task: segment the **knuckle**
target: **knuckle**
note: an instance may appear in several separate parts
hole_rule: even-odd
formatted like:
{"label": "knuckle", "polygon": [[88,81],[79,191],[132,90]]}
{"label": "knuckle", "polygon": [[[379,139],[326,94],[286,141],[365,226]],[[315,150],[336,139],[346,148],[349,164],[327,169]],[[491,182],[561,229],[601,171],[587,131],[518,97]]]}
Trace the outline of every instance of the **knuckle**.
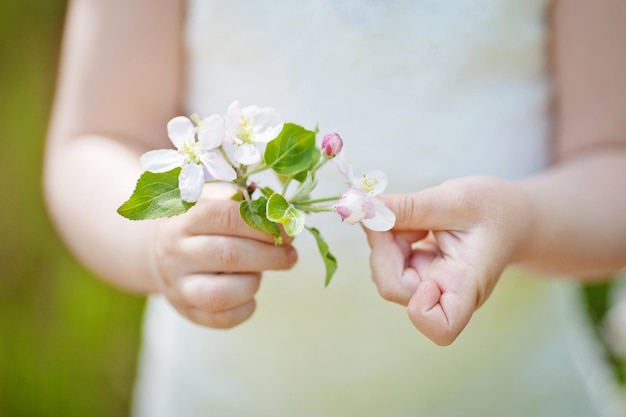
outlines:
{"label": "knuckle", "polygon": [[412,195],[407,195],[400,199],[397,203],[397,213],[401,215],[404,219],[416,219],[418,215],[418,211],[416,202]]}
{"label": "knuckle", "polygon": [[216,204],[216,211],[215,215],[219,222],[225,230],[235,230],[240,226],[241,220],[239,212],[233,204],[225,204],[222,202],[218,203],[220,204]]}
{"label": "knuckle", "polygon": [[235,271],[237,266],[241,259],[241,255],[237,249],[233,245],[229,244],[222,239],[220,239],[214,251],[214,257],[217,264],[221,270],[226,271]]}
{"label": "knuckle", "polygon": [[230,307],[229,301],[230,299],[230,293],[229,289],[224,286],[215,286],[209,290],[205,291],[201,294],[197,303],[199,307],[207,311],[212,312],[217,312],[222,311]]}

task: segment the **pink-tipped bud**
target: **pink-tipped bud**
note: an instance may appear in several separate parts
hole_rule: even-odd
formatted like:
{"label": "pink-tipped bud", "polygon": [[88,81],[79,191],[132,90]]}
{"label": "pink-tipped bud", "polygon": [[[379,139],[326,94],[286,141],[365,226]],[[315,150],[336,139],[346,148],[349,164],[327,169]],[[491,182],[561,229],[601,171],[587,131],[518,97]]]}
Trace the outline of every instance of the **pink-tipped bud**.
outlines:
{"label": "pink-tipped bud", "polygon": [[341,216],[344,221],[349,224],[355,224],[365,219],[369,219],[375,217],[375,207],[370,198],[361,191],[356,189],[350,189],[341,196],[335,208],[337,213]]}
{"label": "pink-tipped bud", "polygon": [[333,133],[326,134],[323,138],[321,147],[325,157],[331,159],[335,157],[342,149],[343,145],[343,141],[339,134],[333,132]]}

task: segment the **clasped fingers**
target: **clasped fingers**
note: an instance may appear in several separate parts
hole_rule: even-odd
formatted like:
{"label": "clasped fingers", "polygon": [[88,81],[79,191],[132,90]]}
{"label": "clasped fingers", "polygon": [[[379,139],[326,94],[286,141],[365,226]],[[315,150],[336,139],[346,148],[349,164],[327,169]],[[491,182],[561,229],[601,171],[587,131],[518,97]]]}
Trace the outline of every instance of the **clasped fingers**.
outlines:
{"label": "clasped fingers", "polygon": [[439,346],[446,346],[453,343],[468,323],[474,310],[474,305],[458,294],[443,292],[436,281],[428,280],[422,282],[408,304],[407,313],[414,326],[423,334]]}
{"label": "clasped fingers", "polygon": [[185,277],[178,282],[177,288],[172,289],[169,299],[179,312],[192,321],[198,324],[210,327],[223,329],[233,327],[248,319],[255,310],[256,303],[254,297],[260,286],[261,274],[199,274]]}

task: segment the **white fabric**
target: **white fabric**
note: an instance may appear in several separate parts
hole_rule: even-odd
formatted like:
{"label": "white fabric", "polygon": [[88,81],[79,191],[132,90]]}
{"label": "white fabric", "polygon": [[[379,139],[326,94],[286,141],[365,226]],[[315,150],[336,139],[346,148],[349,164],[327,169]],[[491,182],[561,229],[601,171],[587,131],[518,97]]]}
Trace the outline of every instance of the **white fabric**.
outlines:
{"label": "white fabric", "polygon": [[[284,119],[324,133],[335,131],[342,134],[356,174],[378,168],[389,175],[388,192],[410,192],[456,176],[482,174],[519,178],[543,168],[549,159],[546,115],[550,90],[545,71],[545,0],[325,0],[311,1],[265,0],[190,0],[188,6],[187,42],[189,50],[187,113],[223,114],[231,101],[275,107]],[[322,231],[339,262],[339,270],[329,288],[323,288],[323,267],[311,236],[298,236],[299,262],[294,271],[265,274],[254,318],[230,331],[204,329],[183,319],[160,297],[149,301],[135,408],[135,416],[446,416],[598,416],[569,350],[556,284],[515,273],[503,277],[488,302],[478,312],[453,346],[440,349],[420,335],[408,321],[404,308],[381,300],[369,278],[367,245],[360,227],[342,224],[337,216],[327,214],[308,219]],[[342,177],[330,167],[320,180],[328,192],[344,188]]]}

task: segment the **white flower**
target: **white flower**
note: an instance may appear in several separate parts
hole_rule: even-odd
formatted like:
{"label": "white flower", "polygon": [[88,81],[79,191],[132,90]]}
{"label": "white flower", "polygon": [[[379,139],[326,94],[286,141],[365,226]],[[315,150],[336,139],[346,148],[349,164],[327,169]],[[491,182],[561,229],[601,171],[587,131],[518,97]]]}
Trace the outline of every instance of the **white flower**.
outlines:
{"label": "white flower", "polygon": [[225,121],[227,138],[236,145],[234,157],[239,163],[246,165],[258,164],[261,160],[261,154],[255,143],[263,144],[267,143],[276,138],[283,128],[283,123],[277,112],[273,108],[253,106],[243,107],[238,101],[234,101],[228,108]]}
{"label": "white flower", "polygon": [[375,197],[382,193],[386,187],[388,181],[384,172],[377,170],[371,172],[355,178],[351,165],[347,161],[345,151],[340,154],[339,158],[335,158],[336,163],[340,171],[348,180],[351,187],[347,192],[342,195],[335,208],[337,212],[343,220],[350,224],[361,223],[368,228],[375,231],[383,231],[390,230],[395,224],[395,216],[393,212],[385,206],[383,202]]}
{"label": "white flower", "polygon": [[146,170],[155,173],[166,172],[178,167],[182,167],[179,177],[179,187],[182,200],[189,202],[196,202],[200,197],[205,180],[203,166],[214,179],[225,181],[233,181],[237,175],[232,166],[215,150],[221,146],[225,135],[224,121],[220,116],[214,115],[202,121],[197,133],[192,121],[187,117],[179,116],[170,120],[167,125],[168,136],[177,149],[164,149],[149,151],[141,156],[141,163]]}

